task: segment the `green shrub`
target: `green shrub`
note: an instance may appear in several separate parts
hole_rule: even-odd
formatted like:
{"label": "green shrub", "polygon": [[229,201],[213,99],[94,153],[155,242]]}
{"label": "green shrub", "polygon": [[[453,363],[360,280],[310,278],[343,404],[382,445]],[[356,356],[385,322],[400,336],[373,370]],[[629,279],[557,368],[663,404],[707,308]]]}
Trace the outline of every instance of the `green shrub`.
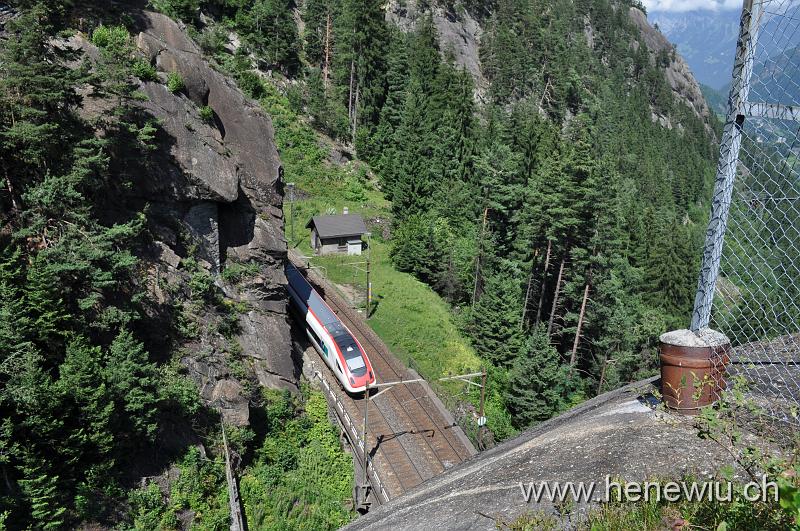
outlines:
{"label": "green shrub", "polygon": [[366,201],[367,197],[364,188],[363,184],[356,176],[347,176],[344,194],[344,198],[348,201],[359,203]]}
{"label": "green shrub", "polygon": [[207,28],[197,36],[196,40],[203,50],[206,53],[213,56],[224,51],[224,47],[228,42],[228,31],[221,25],[214,25]]}
{"label": "green shrub", "polygon": [[236,262],[232,262],[227,265],[222,273],[222,277],[226,282],[237,283],[245,279],[257,275],[260,271],[260,267],[257,263],[251,262],[246,263]]}
{"label": "green shrub", "polygon": [[102,49],[113,49],[118,50],[128,45],[130,41],[130,34],[124,26],[110,26],[100,25],[93,31],[91,40],[94,45]]}
{"label": "green shrub", "polygon": [[144,487],[131,491],[128,498],[130,509],[129,513],[133,520],[133,527],[137,530],[159,529],[164,507],[162,495],[160,489],[156,483],[151,483]]}
{"label": "green shrub", "polygon": [[199,114],[202,120],[208,123],[213,123],[214,119],[214,111],[210,106],[206,105],[199,108]]}
{"label": "green shrub", "polygon": [[159,399],[163,405],[186,416],[193,415],[199,412],[202,407],[197,387],[189,377],[180,373],[181,368],[177,361],[171,364],[160,367],[159,374],[161,384],[159,388]]}
{"label": "green shrub", "polygon": [[220,459],[206,459],[201,456],[197,447],[191,447],[182,461],[179,465],[180,471],[178,478],[171,487],[171,510],[177,513],[182,510],[191,510],[195,514],[190,528],[197,529],[222,530],[229,528],[229,514],[224,464]]}
{"label": "green shrub", "polygon": [[294,112],[298,114],[302,113],[303,109],[303,92],[301,88],[296,85],[291,85],[287,90],[286,94],[289,104],[290,109]]}
{"label": "green shrub", "polygon": [[156,69],[148,62],[142,59],[136,59],[132,66],[132,74],[143,81],[156,81],[158,80]]}
{"label": "green shrub", "polygon": [[183,79],[179,73],[173,71],[168,74],[167,81],[167,86],[168,90],[172,93],[177,93],[183,90],[185,86]]}
{"label": "green shrub", "polygon": [[259,76],[254,71],[248,70],[240,73],[237,77],[237,81],[240,88],[243,92],[252,98],[259,99],[263,97],[266,93],[264,89],[263,82]]}
{"label": "green shrub", "polygon": [[[219,458],[213,459],[202,457],[196,447],[191,447],[177,464],[180,472],[176,480],[170,485],[170,499],[168,505],[157,484],[153,483],[130,492],[128,496],[129,508],[128,517],[136,530],[168,529],[176,529],[180,526],[176,515],[183,511],[190,511],[192,515],[191,529],[223,530],[228,528],[229,515],[224,467],[223,463]],[[249,429],[230,430],[237,444],[247,444],[253,437]]]}
{"label": "green shrub", "polygon": [[189,283],[192,299],[197,302],[212,301],[216,293],[216,289],[213,278],[210,274],[203,270],[198,271],[193,273],[190,279]]}
{"label": "green shrub", "polygon": [[157,10],[173,18],[180,19],[187,22],[193,21],[198,16],[200,5],[200,0],[151,0],[150,4]]}
{"label": "green shrub", "polygon": [[265,415],[269,422],[264,442],[256,452],[256,462],[246,470],[241,479],[240,488],[250,529],[336,529],[348,523],[354,515],[348,508],[346,500],[352,496],[352,459],[341,448],[338,431],[329,421],[326,399],[320,392],[311,390],[304,386],[303,390],[306,400],[301,409],[296,397],[287,392],[263,390]]}

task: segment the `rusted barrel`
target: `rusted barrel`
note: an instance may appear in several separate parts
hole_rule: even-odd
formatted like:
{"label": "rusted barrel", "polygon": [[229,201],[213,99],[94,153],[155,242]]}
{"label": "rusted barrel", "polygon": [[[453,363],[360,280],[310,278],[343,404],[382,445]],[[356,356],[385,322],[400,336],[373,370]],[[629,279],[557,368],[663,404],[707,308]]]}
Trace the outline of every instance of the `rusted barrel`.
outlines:
{"label": "rusted barrel", "polygon": [[730,343],[725,335],[709,329],[704,329],[697,333],[687,330],[679,330],[665,333],[660,338],[661,384],[663,400],[666,406],[683,414],[693,415],[698,413],[700,408],[714,403],[720,397],[726,386],[726,367],[730,360]]}

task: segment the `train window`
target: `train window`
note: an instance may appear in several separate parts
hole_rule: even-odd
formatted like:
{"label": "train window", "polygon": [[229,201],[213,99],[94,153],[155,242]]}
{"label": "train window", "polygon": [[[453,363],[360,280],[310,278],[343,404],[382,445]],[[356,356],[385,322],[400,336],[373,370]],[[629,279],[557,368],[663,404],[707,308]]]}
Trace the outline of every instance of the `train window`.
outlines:
{"label": "train window", "polygon": [[336,365],[338,371],[341,373],[343,373],[342,369],[338,361],[338,359]]}
{"label": "train window", "polygon": [[354,374],[359,375],[363,374],[366,370],[364,361],[362,357],[358,356],[359,357],[348,358],[346,361],[348,367]]}
{"label": "train window", "polygon": [[323,346],[324,347],[320,338],[319,337],[312,328],[309,327],[308,330],[309,334],[312,338],[315,343],[319,346]]}
{"label": "train window", "polygon": [[356,376],[363,376],[366,372],[366,366],[360,348],[352,336],[345,331],[334,337],[334,339],[342,353],[351,372]]}

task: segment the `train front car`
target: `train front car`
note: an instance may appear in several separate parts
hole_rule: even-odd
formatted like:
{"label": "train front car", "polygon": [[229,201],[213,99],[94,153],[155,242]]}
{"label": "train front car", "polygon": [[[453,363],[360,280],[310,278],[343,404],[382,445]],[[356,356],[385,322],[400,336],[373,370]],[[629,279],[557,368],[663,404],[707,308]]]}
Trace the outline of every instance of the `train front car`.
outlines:
{"label": "train front car", "polygon": [[305,325],[306,331],[310,341],[346,391],[353,394],[365,391],[367,386],[372,385],[375,381],[374,373],[368,358],[363,348],[350,331],[340,320],[294,265],[286,264],[286,272],[291,303]]}
{"label": "train front car", "polygon": [[325,326],[332,336],[336,348],[344,360],[344,378],[346,382],[342,382],[347,390],[352,393],[364,392],[367,386],[375,382],[374,374],[368,358],[363,348],[341,321],[337,324]]}

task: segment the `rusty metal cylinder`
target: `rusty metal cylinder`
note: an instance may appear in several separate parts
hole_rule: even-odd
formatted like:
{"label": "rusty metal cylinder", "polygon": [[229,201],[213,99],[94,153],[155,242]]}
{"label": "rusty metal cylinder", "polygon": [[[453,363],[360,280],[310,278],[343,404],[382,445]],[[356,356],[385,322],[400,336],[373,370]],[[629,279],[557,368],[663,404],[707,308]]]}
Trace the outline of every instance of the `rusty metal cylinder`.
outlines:
{"label": "rusty metal cylinder", "polygon": [[704,329],[696,333],[688,330],[679,330],[666,333],[660,337],[661,386],[663,401],[667,407],[680,413],[690,415],[697,414],[702,407],[710,405],[720,398],[726,386],[726,367],[730,360],[730,342],[723,334],[709,329]]}

